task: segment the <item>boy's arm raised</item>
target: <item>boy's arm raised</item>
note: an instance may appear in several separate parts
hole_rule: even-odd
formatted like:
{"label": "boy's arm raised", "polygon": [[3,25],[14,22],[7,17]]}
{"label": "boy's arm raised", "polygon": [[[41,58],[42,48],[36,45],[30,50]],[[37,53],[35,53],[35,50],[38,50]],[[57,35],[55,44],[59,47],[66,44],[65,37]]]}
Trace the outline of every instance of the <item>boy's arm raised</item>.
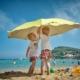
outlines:
{"label": "boy's arm raised", "polygon": [[39,39],[40,39],[41,29],[41,28],[40,26],[37,30],[37,34],[39,35]]}

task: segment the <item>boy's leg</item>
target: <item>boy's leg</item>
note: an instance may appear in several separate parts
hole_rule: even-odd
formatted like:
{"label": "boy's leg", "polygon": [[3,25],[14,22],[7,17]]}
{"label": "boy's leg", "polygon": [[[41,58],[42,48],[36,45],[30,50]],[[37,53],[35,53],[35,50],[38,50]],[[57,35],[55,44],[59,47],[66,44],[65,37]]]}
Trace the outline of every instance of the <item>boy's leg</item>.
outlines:
{"label": "boy's leg", "polygon": [[43,71],[45,60],[43,57],[41,60],[41,75],[43,75]]}
{"label": "boy's leg", "polygon": [[47,70],[47,75],[51,74],[50,73],[50,65],[49,60],[46,60],[46,64]]}
{"label": "boy's leg", "polygon": [[33,73],[35,68],[36,62],[36,60],[34,60],[32,66],[33,64],[31,73]]}
{"label": "boy's leg", "polygon": [[33,73],[36,63],[36,60],[33,60],[31,65],[29,69],[29,73],[28,71],[29,74]]}

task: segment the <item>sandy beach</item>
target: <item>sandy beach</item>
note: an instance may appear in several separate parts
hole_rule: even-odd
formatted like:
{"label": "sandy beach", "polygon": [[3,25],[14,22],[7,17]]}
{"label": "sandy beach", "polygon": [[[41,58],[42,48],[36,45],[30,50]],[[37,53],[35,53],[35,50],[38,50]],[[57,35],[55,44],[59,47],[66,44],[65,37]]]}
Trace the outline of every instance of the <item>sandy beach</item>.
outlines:
{"label": "sandy beach", "polygon": [[26,73],[28,72],[28,70],[24,70],[14,71],[10,71],[2,72],[4,71],[0,72],[0,80],[80,80],[80,75],[77,75],[73,74],[74,69],[73,68],[69,68],[71,69],[67,72],[65,72],[65,69],[67,68],[55,68],[56,71],[54,73],[50,73],[50,75],[47,75],[45,70],[43,75],[40,75],[40,69],[35,69],[34,73],[30,75]]}

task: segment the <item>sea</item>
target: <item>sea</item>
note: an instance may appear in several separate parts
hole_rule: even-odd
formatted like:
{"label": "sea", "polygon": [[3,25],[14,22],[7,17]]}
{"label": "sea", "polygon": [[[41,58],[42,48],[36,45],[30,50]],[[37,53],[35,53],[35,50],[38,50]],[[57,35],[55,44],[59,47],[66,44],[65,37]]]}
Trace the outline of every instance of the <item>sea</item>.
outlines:
{"label": "sea", "polygon": [[[31,64],[31,62],[27,59],[14,59],[16,60],[12,59],[1,59],[0,62],[0,71],[8,71],[21,70],[25,70],[29,69],[29,68]],[[54,60],[56,61],[56,67],[71,67],[77,65],[78,65],[78,60],[76,59],[58,59]],[[36,68],[40,68],[41,64],[41,60],[39,58],[36,62]],[[51,67],[54,67],[53,62],[53,60],[50,60],[50,63]]]}

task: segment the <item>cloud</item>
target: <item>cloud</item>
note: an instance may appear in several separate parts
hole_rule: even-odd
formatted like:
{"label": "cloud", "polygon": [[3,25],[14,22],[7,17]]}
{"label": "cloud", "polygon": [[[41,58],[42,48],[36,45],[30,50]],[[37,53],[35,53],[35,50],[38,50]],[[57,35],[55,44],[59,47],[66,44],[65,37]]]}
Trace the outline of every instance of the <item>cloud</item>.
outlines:
{"label": "cloud", "polygon": [[80,23],[80,2],[73,3],[72,1],[72,3],[64,4],[62,4],[64,5],[58,8],[54,9],[55,13],[54,16],[57,17],[69,20]]}
{"label": "cloud", "polygon": [[12,19],[8,18],[6,14],[2,11],[0,9],[0,29],[3,29],[1,30],[8,28],[9,27],[13,27],[17,25],[18,24],[13,23]]}
{"label": "cloud", "polygon": [[55,17],[64,19],[68,20],[72,20],[74,18],[70,17],[69,16],[66,12],[62,10],[63,11],[59,10],[61,11],[58,10],[55,10],[55,13],[56,11]]}
{"label": "cloud", "polygon": [[8,30],[9,29],[10,30],[16,27],[17,26],[21,25],[22,23],[26,22],[26,20],[21,18],[19,22],[17,23],[13,23],[15,22],[11,19],[13,18],[9,18],[6,13],[4,13],[1,9],[0,11],[0,29],[3,30],[7,29]]}
{"label": "cloud", "polygon": [[74,29],[68,32],[68,34],[72,35],[73,37],[77,37],[76,36],[80,31],[79,29]]}
{"label": "cloud", "polygon": [[51,17],[61,18],[73,21],[79,23],[80,23],[80,1],[79,0],[75,0],[71,1],[73,0],[65,2],[64,0],[59,2],[61,4],[55,4],[57,3],[52,0],[51,1],[51,6],[50,4],[51,8],[50,9],[48,8],[44,8],[42,9],[41,7],[41,11],[43,11],[43,12],[46,16]]}
{"label": "cloud", "polygon": [[69,11],[72,15],[77,17],[78,18],[79,17],[80,18],[79,14],[80,12],[80,2],[76,2],[78,3],[72,3],[72,4],[68,6],[68,5],[65,6],[69,8],[66,8],[66,10],[70,10]]}

